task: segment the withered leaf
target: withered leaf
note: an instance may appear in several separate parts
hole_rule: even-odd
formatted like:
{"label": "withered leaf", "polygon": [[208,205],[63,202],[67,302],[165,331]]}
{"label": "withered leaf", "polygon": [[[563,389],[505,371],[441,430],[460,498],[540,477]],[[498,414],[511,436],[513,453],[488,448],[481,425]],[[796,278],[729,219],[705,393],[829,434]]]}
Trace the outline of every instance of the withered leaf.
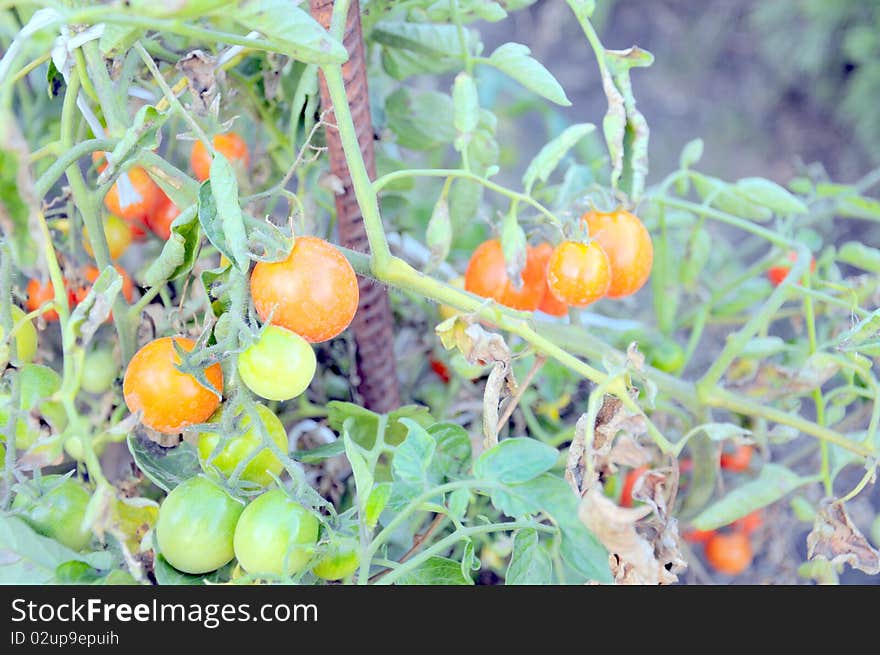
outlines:
{"label": "withered leaf", "polygon": [[807,536],[807,551],[808,559],[825,558],[835,565],[847,564],[870,575],[880,575],[880,551],[872,547],[865,537],[851,521],[842,504],[825,501],[819,508],[812,531]]}

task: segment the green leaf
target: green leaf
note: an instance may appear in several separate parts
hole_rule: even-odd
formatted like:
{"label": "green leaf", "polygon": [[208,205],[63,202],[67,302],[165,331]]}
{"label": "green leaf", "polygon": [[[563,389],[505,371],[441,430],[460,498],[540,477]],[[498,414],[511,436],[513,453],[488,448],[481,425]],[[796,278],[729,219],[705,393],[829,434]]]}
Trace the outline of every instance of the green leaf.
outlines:
{"label": "green leaf", "polygon": [[61,388],[61,379],[57,372],[47,366],[36,364],[26,364],[19,369],[20,400],[19,407],[24,410],[33,410],[39,402],[50,397]]}
{"label": "green leaf", "polygon": [[751,434],[751,431],[741,426],[730,423],[706,423],[695,427],[691,432],[695,433],[698,431],[704,433],[711,441],[722,441],[730,439],[736,436],[742,436]]}
{"label": "green leaf", "polygon": [[343,440],[346,454],[352,467],[358,499],[359,514],[363,515],[374,485],[374,476],[359,448],[350,435],[350,426],[354,424],[354,419],[347,419],[343,428]]}
{"label": "green leaf", "polygon": [[185,441],[172,448],[164,448],[137,433],[133,433],[128,436],[127,444],[137,466],[152,482],[165,491],[169,492],[182,482],[201,473],[197,450],[192,445]]}
{"label": "green leaf", "polygon": [[527,238],[524,230],[519,223],[515,213],[508,212],[502,221],[500,239],[507,275],[512,280],[522,280],[521,275],[527,261]]}
{"label": "green leaf", "polygon": [[699,512],[711,499],[715,489],[719,468],[719,455],[718,448],[706,435],[699,435],[688,442],[688,447],[693,463],[693,471],[686,495],[680,513],[683,518],[690,518]]}
{"label": "green leaf", "polygon": [[777,354],[786,350],[787,345],[783,339],[777,336],[770,336],[768,337],[756,337],[749,340],[744,347],[739,356],[746,359],[764,359],[773,355]]}
{"label": "green leaf", "polygon": [[520,529],[516,534],[510,560],[505,577],[505,585],[545,585],[553,583],[552,574],[553,568],[551,558],[546,548],[541,545],[536,529]]}
{"label": "green leaf", "polygon": [[434,207],[426,229],[426,244],[431,252],[431,264],[435,266],[445,261],[450,251],[453,233],[450,217],[448,201],[445,195],[441,195]]}
{"label": "green leaf", "polygon": [[461,562],[443,557],[431,557],[414,569],[397,579],[395,584],[400,585],[468,585],[473,584],[473,580],[463,575]]}
{"label": "green leaf", "polygon": [[530,56],[531,51],[527,46],[513,42],[504,44],[496,49],[486,62],[502,71],[528,89],[561,106],[570,106],[571,104],[562,87],[552,74],[539,62]]}
{"label": "green leaf", "polygon": [[479,120],[480,108],[476,85],[472,76],[465,72],[461,72],[456,76],[453,87],[454,125],[459,134],[470,134],[476,130]]}
{"label": "green leaf", "polygon": [[442,422],[434,424],[427,428],[427,432],[436,441],[436,448],[434,458],[434,468],[445,478],[451,480],[462,479],[470,468],[472,455],[472,445],[470,437],[467,432],[462,426],[452,423]]}
{"label": "green leaf", "polygon": [[325,460],[345,453],[345,447],[344,442],[340,439],[310,450],[302,450],[294,451],[291,455],[292,459],[307,464],[317,464]]}
{"label": "green leaf", "polygon": [[159,585],[203,585],[209,583],[215,583],[224,581],[229,579],[233,569],[237,562],[234,560],[220,569],[206,574],[198,575],[189,574],[179,571],[170,565],[161,553],[157,553],[154,560],[154,574]]}
{"label": "green leaf", "polygon": [[703,154],[704,148],[704,144],[702,139],[697,138],[687,143],[681,151],[679,165],[681,169],[688,169],[699,162]]}
{"label": "green leaf", "polygon": [[402,81],[414,75],[438,75],[448,73],[461,68],[461,61],[455,58],[439,57],[428,57],[405,50],[388,47],[383,47],[381,55],[381,60],[383,68],[394,80]]}
{"label": "green leaf", "polygon": [[383,482],[375,486],[369,496],[365,505],[363,519],[366,526],[372,530],[377,525],[379,517],[386,506],[392,494],[393,489],[393,485],[387,482]]}
{"label": "green leaf", "polygon": [[267,38],[280,45],[282,53],[300,61],[321,65],[330,64],[343,64],[348,58],[347,51],[343,45],[328,34],[326,30],[304,10],[286,0],[251,0],[228,12],[228,17],[236,21],[248,29],[259,32]]}
{"label": "green leaf", "polygon": [[808,211],[805,204],[783,187],[769,180],[757,177],[742,178],[736,183],[736,187],[746,198],[775,212],[782,215],[797,214],[802,214]]}
{"label": "green leaf", "polygon": [[464,518],[468,507],[473,498],[473,494],[467,488],[460,488],[452,492],[447,499],[447,506],[450,516],[460,521]]}
{"label": "green leaf", "polygon": [[13,116],[6,112],[0,111],[0,234],[6,238],[11,245],[13,262],[20,268],[32,270],[36,262],[38,251],[42,248],[43,238],[38,225],[39,206],[33,195],[33,182],[27,162],[27,145]]}
{"label": "green leaf", "polygon": [[764,277],[748,279],[719,302],[715,309],[716,316],[732,316],[749,309],[766,298],[773,290],[771,283]]}
{"label": "green leaf", "polygon": [[837,212],[840,216],[870,220],[880,221],[880,200],[854,195],[846,195],[838,205]]}
{"label": "green leaf", "polygon": [[[373,28],[370,36],[373,41],[389,47],[409,51],[430,58],[452,58],[459,59],[462,52],[462,46],[457,29],[455,25],[415,23],[400,21],[382,21]],[[476,34],[471,30],[465,30],[465,39],[468,49],[472,50],[477,40]]]}
{"label": "green leaf", "polygon": [[148,287],[157,286],[180,278],[190,273],[198,255],[201,233],[200,224],[197,218],[199,204],[193,204],[178,216],[171,225],[171,234],[158,257],[152,262],[143,275],[143,282]]}
{"label": "green leaf", "polygon": [[[223,239],[229,252],[227,256],[236,266],[241,271],[247,271],[249,263],[248,258],[248,238],[240,205],[238,191],[238,186],[234,170],[228,160],[222,153],[218,152],[212,162],[210,170],[210,180],[208,185],[214,200],[219,224],[214,226],[222,231]],[[205,229],[207,235],[209,230]]]}
{"label": "green leaf", "polygon": [[477,478],[497,481],[507,484],[521,483],[534,479],[554,466],[559,456],[557,449],[535,439],[527,438],[510,438],[502,441],[497,445],[481,454],[474,464],[474,473]]}
{"label": "green leaf", "polygon": [[66,562],[77,561],[97,569],[109,569],[113,564],[113,558],[110,552],[104,551],[85,553],[78,553],[52,539],[38,534],[20,518],[14,516],[0,515],[0,584],[45,585],[57,582],[56,574],[58,567]]}
{"label": "green leaf", "polygon": [[523,176],[522,181],[527,193],[531,192],[535,182],[539,180],[545,182],[571,148],[581,139],[595,130],[595,125],[588,123],[570,125],[562,133],[545,145],[530,163]]}
{"label": "green leaf", "polygon": [[758,477],[732,490],[724,497],[703,510],[692,522],[694,527],[700,530],[712,530],[728,524],[753,512],[774,503],[810,480],[799,476],[788,469],[779,465],[768,463],[762,469]]}
{"label": "green leaf", "polygon": [[837,259],[842,262],[872,273],[880,274],[880,249],[872,248],[860,242],[850,241],[840,246],[837,253]]}
{"label": "green leaf", "polygon": [[395,450],[392,466],[392,471],[395,481],[423,489],[431,485],[432,481],[429,472],[436,448],[436,443],[424,428],[410,419],[403,419],[401,422],[408,426],[409,430],[407,437]]}
{"label": "green leaf", "polygon": [[137,39],[140,33],[139,28],[109,23],[105,23],[103,32],[99,41],[99,48],[104,59],[111,59],[128,51]]}
{"label": "green leaf", "polygon": [[745,195],[740,189],[717,178],[691,172],[691,177],[697,192],[702,199],[718,209],[727,213],[747,219],[761,222],[769,220],[772,216],[772,212],[767,208],[755,202]]}
{"label": "green leaf", "polygon": [[389,127],[395,135],[400,146],[411,150],[432,150],[453,142],[457,133],[453,122],[454,112],[453,100],[449,95],[432,91],[415,94],[405,87],[401,87],[386,98],[385,109]]}

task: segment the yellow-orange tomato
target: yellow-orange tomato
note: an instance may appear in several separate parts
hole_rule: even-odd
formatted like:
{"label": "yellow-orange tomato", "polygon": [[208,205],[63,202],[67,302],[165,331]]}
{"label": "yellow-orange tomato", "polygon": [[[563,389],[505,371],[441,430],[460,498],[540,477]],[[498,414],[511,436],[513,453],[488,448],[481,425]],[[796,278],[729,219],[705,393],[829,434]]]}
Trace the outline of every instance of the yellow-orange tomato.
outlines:
{"label": "yellow-orange tomato", "polygon": [[[191,351],[195,345],[194,341],[185,337],[163,337],[148,343],[137,352],[128,364],[123,381],[123,393],[126,404],[131,412],[142,411],[141,423],[157,431],[170,434],[177,433],[187,426],[206,421],[219,406],[220,398],[198,382],[194,376],[180,371],[175,367],[181,363],[173,344],[177,343],[185,352]],[[219,364],[213,364],[204,370],[206,378],[217,391],[223,393],[222,371]]]}
{"label": "yellow-orange tomato", "polygon": [[161,196],[160,202],[156,210],[146,217],[146,222],[149,228],[158,236],[164,240],[169,240],[171,233],[171,225],[180,213],[180,209],[176,205],[166,194],[160,190]]}
{"label": "yellow-orange tomato", "polygon": [[548,263],[553,251],[553,247],[548,243],[544,242],[533,248],[534,254],[537,258],[542,271],[544,271],[545,281],[543,297],[537,309],[549,315],[558,316],[567,316],[569,311],[568,305],[555,297],[550,291],[546,281],[546,272]]}
{"label": "yellow-orange tomato", "polygon": [[587,244],[573,241],[565,241],[558,245],[553,251],[547,265],[547,285],[552,295],[559,301],[575,307],[584,307],[606,295],[611,281],[611,272],[608,258],[597,242],[593,241]]}
{"label": "yellow-orange tomato", "polygon": [[[218,134],[214,136],[212,142],[215,150],[223,154],[231,163],[240,162],[242,167],[247,169],[249,162],[249,153],[247,144],[241,136],[233,131],[225,134]],[[203,181],[209,178],[212,158],[204,144],[198,140],[194,142],[190,157],[190,165],[197,179]]]}
{"label": "yellow-orange tomato", "polygon": [[718,572],[733,576],[739,575],[749,568],[754,557],[748,536],[740,531],[731,533],[715,533],[705,544],[705,555],[709,564]]}
{"label": "yellow-orange tomato", "polygon": [[537,309],[543,297],[545,285],[544,274],[540,261],[532,249],[528,249],[526,263],[521,273],[522,286],[517,288],[508,276],[501,244],[499,240],[488,240],[479,245],[472,254],[465,273],[465,290],[485,298],[492,298],[501,304],[518,310],[531,311]]}
{"label": "yellow-orange tomato", "polygon": [[257,262],[251,275],[250,286],[255,308],[261,319],[282,327],[298,334],[310,342],[315,343],[331,339],[347,328],[357,311],[359,296],[356,274],[348,261],[336,247],[322,239],[310,236],[297,237],[288,258],[279,262]]}
{"label": "yellow-orange tomato", "polygon": [[591,238],[598,242],[607,255],[611,269],[611,283],[606,295],[611,298],[618,298],[633,294],[641,288],[650,276],[653,260],[653,246],[650,234],[638,217],[622,209],[607,213],[592,211],[585,213],[582,219],[587,222]]}
{"label": "yellow-orange tomato", "polygon": [[134,190],[140,199],[127,205],[123,208],[120,203],[118,181],[114,183],[104,198],[105,205],[110,212],[125,219],[132,226],[132,233],[135,238],[140,238],[145,235],[146,217],[156,210],[161,198],[161,192],[158,186],[150,177],[142,167],[132,167],[127,172],[129,179]]}
{"label": "yellow-orange tomato", "polygon": [[[132,229],[128,223],[123,219],[113,214],[110,214],[104,219],[103,228],[109,251],[110,257],[115,260],[122,256],[132,242]],[[83,233],[84,239],[83,244],[86,251],[90,256],[94,257],[94,253],[90,242],[87,228],[84,228]]]}

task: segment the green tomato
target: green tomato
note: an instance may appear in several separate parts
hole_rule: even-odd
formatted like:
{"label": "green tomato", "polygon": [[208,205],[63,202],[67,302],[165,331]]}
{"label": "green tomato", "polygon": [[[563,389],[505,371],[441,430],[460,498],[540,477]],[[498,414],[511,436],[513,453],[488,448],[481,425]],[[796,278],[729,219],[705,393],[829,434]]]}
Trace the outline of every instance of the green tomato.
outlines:
{"label": "green tomato", "polygon": [[[13,324],[12,335],[12,340],[15,344],[17,356],[16,360],[20,365],[32,362],[36,354],[38,338],[36,329],[30,320],[23,321],[26,314],[19,307],[12,305],[11,310]],[[9,363],[12,353],[11,343],[5,343],[5,330],[0,325],[0,369],[4,368]]]}
{"label": "green tomato", "polygon": [[106,347],[88,353],[84,360],[81,382],[82,389],[92,394],[101,394],[109,390],[120,372],[120,367],[112,351]]}
{"label": "green tomato", "polygon": [[648,363],[659,370],[669,373],[675,372],[685,364],[685,351],[677,342],[671,339],[664,339],[657,344],[650,347],[648,353]]}
{"label": "green tomato", "polygon": [[313,348],[304,338],[293,332],[277,326],[268,326],[257,341],[238,356],[238,372],[245,385],[257,395],[269,400],[283,401],[294,398],[304,392],[313,379],[316,369],[316,360]]}
{"label": "green tomato", "polygon": [[870,532],[872,540],[877,547],[880,548],[880,514],[874,520],[871,527]]}
{"label": "green tomato", "polygon": [[61,481],[63,476],[57,475],[42,476],[38,490],[31,486],[17,494],[12,505],[13,510],[38,533],[51,538],[76,551],[84,549],[90,542],[93,533],[82,525],[90,494],[80,483],[71,478]]}
{"label": "green tomato", "polygon": [[305,569],[314,552],[319,532],[319,521],[315,514],[293,500],[282,489],[275,489],[261,495],[246,507],[235,529],[234,542],[235,555],[246,572],[254,574],[292,575]]}
{"label": "green tomato", "polygon": [[[36,441],[39,437],[39,430],[32,425],[24,418],[17,418],[15,429],[15,442],[16,448],[22,451],[28,450]],[[6,435],[6,431],[9,421],[10,408],[8,404],[9,396],[0,396],[0,437],[5,443]]]}
{"label": "green tomato", "polygon": [[205,573],[218,569],[232,560],[234,556],[233,539],[236,524],[243,511],[243,505],[215,483],[198,475],[183,482],[172,490],[161,504],[156,525],[156,536],[160,552],[173,567],[186,573],[195,574]]}
{"label": "green tomato", "polygon": [[359,565],[359,543],[351,538],[331,543],[325,553],[311,571],[318,577],[327,580],[341,580],[349,577],[356,571]]}
{"label": "green tomato", "polygon": [[[222,440],[219,433],[211,432],[200,433],[198,441],[199,458],[203,469],[210,475],[216,475],[218,471],[227,477],[231,476],[239,463],[254,452],[259,451],[244,468],[240,476],[241,480],[252,482],[261,486],[267,486],[273,481],[272,475],[280,475],[284,465],[269,448],[265,446],[259,429],[252,426],[250,416],[245,414],[241,422],[241,427],[245,429],[244,434],[229,439],[219,452],[211,459],[212,453]],[[256,409],[269,436],[283,453],[288,453],[288,437],[283,425],[276,415],[263,405],[256,405]],[[221,420],[223,407],[210,419],[214,422]]]}

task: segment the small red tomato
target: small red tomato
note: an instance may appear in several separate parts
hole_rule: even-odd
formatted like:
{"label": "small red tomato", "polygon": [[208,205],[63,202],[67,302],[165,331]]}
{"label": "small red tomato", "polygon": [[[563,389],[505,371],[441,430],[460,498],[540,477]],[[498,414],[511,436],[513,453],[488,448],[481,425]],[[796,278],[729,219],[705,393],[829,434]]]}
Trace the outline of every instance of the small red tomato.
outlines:
{"label": "small red tomato", "polygon": [[[249,153],[246,141],[238,134],[234,132],[223,134],[218,134],[213,137],[212,143],[216,151],[223,154],[231,163],[240,162],[243,169],[247,169],[249,162]],[[195,141],[190,156],[190,164],[193,171],[198,180],[203,181],[208,179],[212,162],[212,156],[201,141]]]}
{"label": "small red tomato", "polygon": [[171,235],[171,225],[180,213],[178,206],[162,191],[162,197],[156,210],[146,217],[146,225],[158,236],[164,240],[168,240]]}
{"label": "small red tomato", "polygon": [[747,469],[751,460],[753,450],[752,446],[746,445],[741,445],[736,447],[733,453],[729,453],[725,452],[720,455],[720,465],[722,469],[728,470],[734,472],[743,472]]}
{"label": "small red tomato", "polygon": [[430,361],[430,366],[433,372],[442,380],[444,384],[449,384],[451,377],[447,366],[441,361],[432,358]]}
{"label": "small red tomato", "polygon": [[753,552],[748,538],[745,534],[738,532],[726,534],[718,533],[714,535],[705,543],[705,555],[709,564],[718,572],[733,576],[739,575],[750,567],[753,557]]}
{"label": "small red tomato", "polygon": [[[25,305],[29,313],[35,311],[44,304],[54,299],[54,286],[48,279],[44,284],[35,278],[29,281],[26,288],[27,298]],[[55,309],[49,309],[42,313],[43,318],[48,322],[58,321],[59,315]],[[72,304],[73,298],[68,289],[68,302]]]}
{"label": "small red tomato", "polygon": [[544,242],[529,250],[538,261],[541,270],[544,274],[545,281],[543,297],[538,307],[538,310],[550,315],[560,317],[569,315],[569,308],[567,304],[559,300],[551,293],[547,284],[546,274],[548,263],[553,252],[553,247],[548,243]]}
{"label": "small red tomato", "polygon": [[682,532],[682,537],[686,542],[694,544],[706,544],[716,533],[714,530],[704,531],[696,529],[690,529]]}
{"label": "small red tomato", "polygon": [[644,465],[629,472],[626,477],[622,489],[620,499],[620,506],[623,507],[628,508],[633,506],[633,501],[632,492],[636,482],[648,469],[648,465]]}
{"label": "small red tomato", "polygon": [[[789,266],[773,266],[767,270],[766,274],[774,287],[779,286],[787,277],[791,269]],[[811,258],[810,269],[811,272],[815,272],[816,268],[816,262],[815,258]],[[793,262],[797,260],[797,254],[794,252],[789,252],[788,259]]]}
{"label": "small red tomato", "polygon": [[747,535],[752,533],[758,529],[763,524],[762,514],[760,510],[758,510],[738,519],[731,524],[733,530],[745,533]]}

